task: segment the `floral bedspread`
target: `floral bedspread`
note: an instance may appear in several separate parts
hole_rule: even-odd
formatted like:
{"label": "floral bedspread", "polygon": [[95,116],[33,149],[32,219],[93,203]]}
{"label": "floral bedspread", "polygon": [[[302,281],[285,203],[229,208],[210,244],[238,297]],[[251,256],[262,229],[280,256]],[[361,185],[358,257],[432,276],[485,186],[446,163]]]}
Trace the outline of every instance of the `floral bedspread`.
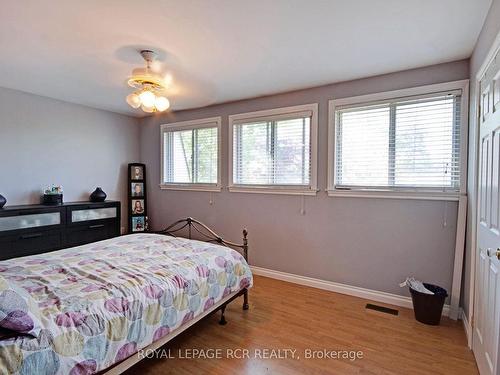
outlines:
{"label": "floral bedspread", "polygon": [[[0,261],[0,308],[13,310],[17,306],[27,306],[40,322],[40,330],[0,340],[0,373],[27,374],[90,374],[103,370],[135,353],[201,314],[230,293],[252,286],[253,280],[249,266],[239,253],[229,248],[203,242],[153,234],[133,234],[91,244],[40,255]],[[7,283],[28,292],[33,301],[11,301]]]}

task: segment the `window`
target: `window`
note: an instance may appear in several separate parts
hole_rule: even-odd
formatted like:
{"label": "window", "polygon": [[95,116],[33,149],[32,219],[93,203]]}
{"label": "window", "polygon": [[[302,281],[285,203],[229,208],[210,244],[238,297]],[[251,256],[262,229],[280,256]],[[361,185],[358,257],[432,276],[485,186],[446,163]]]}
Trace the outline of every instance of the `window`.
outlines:
{"label": "window", "polygon": [[220,117],[207,119],[166,124],[161,127],[162,156],[161,177],[161,187],[168,189],[211,190],[220,190]]}
{"label": "window", "polygon": [[[459,194],[463,189],[463,167],[465,152],[462,131],[463,126],[462,115],[467,106],[463,104],[462,89],[457,89],[421,94],[425,88],[416,88],[401,92],[380,94],[382,100],[364,101],[364,97],[341,99],[330,103],[330,115],[334,124],[330,126],[330,159],[329,163],[330,173],[330,192],[361,191],[384,191],[442,193]],[[400,94],[392,98],[391,94]]]}
{"label": "window", "polygon": [[312,104],[230,116],[230,168],[229,172],[230,178],[229,187],[231,191],[264,192],[269,192],[289,194],[316,194],[316,168],[317,104]]}

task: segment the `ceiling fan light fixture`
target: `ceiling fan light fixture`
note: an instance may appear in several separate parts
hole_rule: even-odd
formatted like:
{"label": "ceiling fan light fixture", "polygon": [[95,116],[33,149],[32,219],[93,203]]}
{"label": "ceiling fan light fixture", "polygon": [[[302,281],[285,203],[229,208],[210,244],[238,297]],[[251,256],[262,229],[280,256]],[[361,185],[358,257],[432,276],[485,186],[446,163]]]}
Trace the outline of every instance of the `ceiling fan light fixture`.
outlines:
{"label": "ceiling fan light fixture", "polygon": [[142,103],[141,108],[142,110],[147,113],[151,113],[155,112],[156,107],[155,109],[154,105],[152,106],[147,106],[143,104]]}
{"label": "ceiling fan light fixture", "polygon": [[168,99],[166,97],[160,96],[158,97],[156,97],[155,104],[156,109],[160,112],[162,112],[166,110],[170,107],[170,103]]}
{"label": "ceiling fan light fixture", "polygon": [[140,52],[146,63],[146,67],[133,69],[132,76],[128,78],[127,85],[138,90],[133,93],[129,94],[126,98],[127,103],[133,108],[141,108],[144,112],[151,113],[157,111],[162,112],[170,107],[170,102],[163,94],[172,79],[170,74],[168,81],[160,72],[160,66],[159,62],[155,60],[156,54],[152,51],[148,50],[144,50]]}
{"label": "ceiling fan light fixture", "polygon": [[152,91],[146,90],[139,94],[139,97],[142,104],[147,107],[153,107],[155,103],[156,98],[155,94]]}
{"label": "ceiling fan light fixture", "polygon": [[127,103],[133,108],[136,109],[140,107],[141,105],[141,101],[139,95],[138,95],[135,93],[130,93],[126,98]]}

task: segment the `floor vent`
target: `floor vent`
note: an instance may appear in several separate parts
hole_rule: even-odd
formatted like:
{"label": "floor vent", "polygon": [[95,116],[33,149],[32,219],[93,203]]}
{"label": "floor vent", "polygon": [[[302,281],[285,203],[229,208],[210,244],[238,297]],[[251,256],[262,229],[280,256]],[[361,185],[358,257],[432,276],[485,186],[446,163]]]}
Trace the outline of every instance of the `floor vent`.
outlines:
{"label": "floor vent", "polygon": [[366,309],[374,310],[377,311],[397,316],[399,313],[399,311],[398,310],[385,307],[372,304],[371,305],[370,303],[366,305]]}

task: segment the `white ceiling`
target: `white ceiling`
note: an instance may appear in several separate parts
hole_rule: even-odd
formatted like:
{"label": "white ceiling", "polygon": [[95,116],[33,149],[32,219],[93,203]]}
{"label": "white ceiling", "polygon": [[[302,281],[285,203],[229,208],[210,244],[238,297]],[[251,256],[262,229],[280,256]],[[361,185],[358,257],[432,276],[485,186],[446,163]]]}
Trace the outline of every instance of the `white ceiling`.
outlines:
{"label": "white ceiling", "polygon": [[141,116],[142,112],[129,108],[123,99],[130,92],[124,81],[133,68],[142,65],[142,59],[136,50],[147,47],[159,51],[165,70],[173,74],[174,84],[169,95],[173,109],[179,110],[369,76],[466,58],[470,56],[492,0],[273,0],[133,0],[30,0],[3,1],[0,16],[0,86],[117,112]]}

